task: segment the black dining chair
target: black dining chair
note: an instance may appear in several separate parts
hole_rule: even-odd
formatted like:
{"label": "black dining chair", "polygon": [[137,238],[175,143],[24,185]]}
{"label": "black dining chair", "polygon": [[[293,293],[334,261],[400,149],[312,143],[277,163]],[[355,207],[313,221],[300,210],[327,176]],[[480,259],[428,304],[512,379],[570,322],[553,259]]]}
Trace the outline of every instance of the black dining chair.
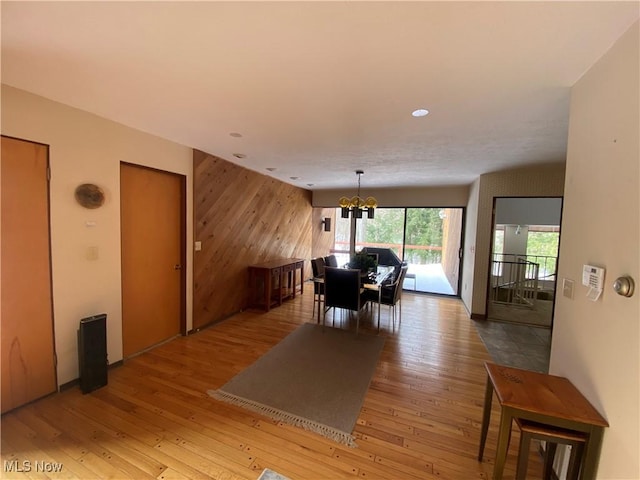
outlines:
{"label": "black dining chair", "polygon": [[331,267],[338,267],[338,264],[336,255],[332,254],[325,257],[324,256],[325,265]]}
{"label": "black dining chair", "polygon": [[381,285],[380,297],[378,297],[378,293],[370,291],[367,294],[367,301],[375,302],[376,303],[379,301],[381,305],[389,306],[389,312],[394,326],[397,315],[399,324],[401,321],[401,301],[403,288],[403,283],[408,269],[408,265],[403,265],[399,270],[399,272],[390,283]]}
{"label": "black dining chair", "polygon": [[318,324],[320,319],[320,310],[322,307],[324,296],[324,284],[325,262],[323,257],[319,257],[311,260],[314,282],[314,299],[312,313],[312,318],[315,316],[316,304],[318,304]]}
{"label": "black dining chair", "polygon": [[333,308],[333,324],[335,324],[335,308],[346,309],[350,312],[356,312],[356,334],[358,333],[359,325],[359,312],[363,308],[367,301],[364,291],[361,285],[361,273],[359,269],[345,269],[325,266],[324,301],[323,327],[325,324],[327,311]]}

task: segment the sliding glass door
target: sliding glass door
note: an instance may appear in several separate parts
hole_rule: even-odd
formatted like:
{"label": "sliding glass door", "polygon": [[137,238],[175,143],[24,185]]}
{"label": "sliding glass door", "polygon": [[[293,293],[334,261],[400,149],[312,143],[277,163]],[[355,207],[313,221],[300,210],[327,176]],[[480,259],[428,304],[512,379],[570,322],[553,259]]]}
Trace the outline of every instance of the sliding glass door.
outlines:
{"label": "sliding glass door", "polygon": [[401,208],[380,208],[376,210],[374,219],[365,218],[357,219],[356,240],[356,251],[360,250],[364,247],[390,248],[402,260],[403,235],[404,217],[405,209]]}
{"label": "sliding glass door", "polygon": [[406,213],[405,240],[404,259],[409,266],[408,277],[405,283],[405,288],[413,288],[417,291],[450,295],[458,295],[458,290],[460,263],[460,251],[462,231],[462,208],[407,208]]}
{"label": "sliding glass door", "polygon": [[[463,208],[377,208],[374,219],[364,218],[356,219],[355,240],[356,252],[365,247],[390,248],[399,258],[407,263],[409,268],[404,284],[405,289],[419,292],[458,295],[458,286],[460,275],[460,251],[462,232]],[[338,208],[336,218],[336,237],[334,250],[343,264],[349,260],[349,248],[352,218],[342,219]]]}

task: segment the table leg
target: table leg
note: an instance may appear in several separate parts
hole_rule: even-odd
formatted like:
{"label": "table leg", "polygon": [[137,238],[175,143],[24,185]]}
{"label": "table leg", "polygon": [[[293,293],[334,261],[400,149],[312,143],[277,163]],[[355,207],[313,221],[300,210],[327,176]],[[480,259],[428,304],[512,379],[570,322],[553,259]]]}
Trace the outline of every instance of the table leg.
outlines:
{"label": "table leg", "polygon": [[300,269],[301,287],[300,295],[301,293],[301,296],[304,292],[304,263],[302,263]]}
{"label": "table leg", "polygon": [[267,312],[270,310],[271,300],[272,278],[273,273],[269,270],[262,270],[265,291],[264,293],[265,309]]}
{"label": "table leg", "polygon": [[501,416],[496,453],[493,476],[493,480],[501,480],[506,460],[510,437],[513,416],[509,408],[502,407],[501,412]]}
{"label": "table leg", "polygon": [[582,480],[592,480],[596,479],[596,475],[604,431],[604,427],[593,427],[591,432],[589,434],[584,448],[582,468],[580,478]]}
{"label": "table leg", "polygon": [[297,287],[297,280],[296,282],[297,276],[297,270],[294,265],[294,267],[291,272],[292,280],[292,286],[291,284],[292,292],[292,296],[291,294],[292,299],[295,299]]}
{"label": "table leg", "polygon": [[490,420],[493,392],[493,386],[488,376],[487,378],[484,402],[482,423],[481,432],[479,451],[478,456],[478,460],[482,461]]}
{"label": "table leg", "polygon": [[323,315],[322,320],[322,324],[324,328],[326,321],[326,313],[327,313],[324,306],[323,305],[322,312],[323,312],[322,315]]}
{"label": "table leg", "polygon": [[321,288],[319,284],[314,283],[314,289],[318,292],[314,294],[317,296],[318,313],[317,314],[317,322],[319,325],[320,321],[320,313],[321,309],[324,310],[321,300],[322,297],[320,292]]}
{"label": "table leg", "polygon": [[378,289],[378,293],[379,297],[378,302],[378,310],[377,329],[377,330],[379,334],[380,326],[380,320],[381,300],[381,294],[382,288],[379,284]]}
{"label": "table leg", "polygon": [[256,284],[256,275],[254,269],[250,269],[249,278],[250,297],[250,301],[249,306],[253,306],[257,304],[259,300],[259,295],[257,294],[259,290]]}
{"label": "table leg", "polygon": [[[516,480],[526,480],[526,475],[528,467],[529,451],[530,450],[531,438],[530,434],[523,432],[521,432],[520,442],[519,447],[519,455],[516,470]],[[550,477],[542,477],[545,478],[552,478]]]}

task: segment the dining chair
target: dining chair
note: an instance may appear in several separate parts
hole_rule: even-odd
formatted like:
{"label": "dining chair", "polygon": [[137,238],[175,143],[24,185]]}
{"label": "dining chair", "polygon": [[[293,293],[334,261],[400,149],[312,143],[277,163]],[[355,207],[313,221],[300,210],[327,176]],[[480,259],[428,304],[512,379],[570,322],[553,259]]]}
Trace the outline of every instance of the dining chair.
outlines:
{"label": "dining chair", "polygon": [[332,254],[325,257],[324,256],[325,265],[331,267],[338,267],[338,264],[336,255]]}
{"label": "dining chair", "polygon": [[324,279],[325,267],[325,262],[323,257],[319,257],[311,260],[314,282],[314,297],[312,313],[312,319],[315,315],[316,309],[316,304],[318,304],[318,324],[320,317],[320,310],[322,307],[324,296],[324,283],[316,280],[317,279]]}
{"label": "dining chair", "polygon": [[325,269],[323,327],[326,322],[326,315],[329,309],[333,309],[333,324],[335,324],[335,308],[346,309],[350,312],[356,312],[356,334],[358,333],[359,325],[359,312],[363,308],[367,301],[364,291],[361,285],[361,273],[359,269],[345,269],[326,266]]}
{"label": "dining chair", "polygon": [[401,301],[403,288],[402,287],[408,269],[408,265],[402,265],[398,273],[392,281],[391,283],[381,285],[380,298],[376,292],[369,292],[367,295],[367,301],[375,302],[379,301],[381,305],[389,306],[389,310],[394,326],[397,315],[399,324],[401,321]]}

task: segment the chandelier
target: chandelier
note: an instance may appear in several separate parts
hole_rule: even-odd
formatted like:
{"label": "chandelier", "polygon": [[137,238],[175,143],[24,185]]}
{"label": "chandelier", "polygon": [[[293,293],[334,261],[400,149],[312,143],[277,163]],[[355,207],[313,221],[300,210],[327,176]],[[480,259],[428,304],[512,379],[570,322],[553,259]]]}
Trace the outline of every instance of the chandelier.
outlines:
{"label": "chandelier", "polygon": [[348,218],[350,211],[353,218],[362,218],[363,210],[367,210],[367,218],[374,219],[374,210],[377,206],[377,200],[371,196],[364,199],[360,197],[360,190],[361,176],[365,172],[361,170],[357,170],[355,172],[358,177],[358,184],[357,195],[351,198],[344,196],[339,199],[339,205],[341,209],[341,218]]}

